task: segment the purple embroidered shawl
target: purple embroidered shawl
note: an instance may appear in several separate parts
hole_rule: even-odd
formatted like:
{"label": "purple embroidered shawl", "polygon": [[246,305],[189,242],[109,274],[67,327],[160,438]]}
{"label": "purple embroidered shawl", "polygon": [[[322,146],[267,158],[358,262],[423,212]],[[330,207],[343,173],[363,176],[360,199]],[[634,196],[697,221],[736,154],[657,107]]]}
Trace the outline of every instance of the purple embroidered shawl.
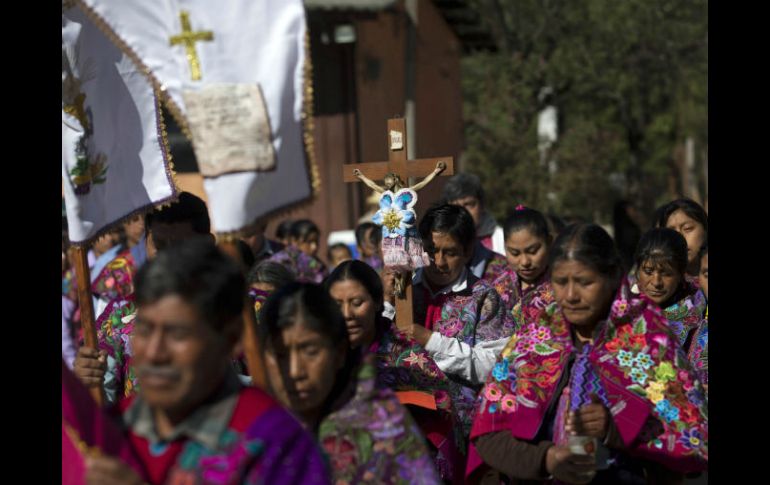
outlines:
{"label": "purple embroidered shawl", "polygon": [[[610,412],[630,455],[657,461],[672,469],[685,472],[705,469],[708,457],[708,423],[703,390],[661,312],[649,299],[634,297],[624,283],[613,303],[609,318],[600,330],[588,360],[598,374],[607,397]],[[573,348],[569,324],[564,318],[557,304],[553,303],[541,311],[513,336],[503,351],[479,397],[471,438],[496,431],[509,430],[518,439],[529,440],[534,438],[550,406],[554,403],[557,386]],[[481,459],[471,446],[466,476],[481,464]]]}

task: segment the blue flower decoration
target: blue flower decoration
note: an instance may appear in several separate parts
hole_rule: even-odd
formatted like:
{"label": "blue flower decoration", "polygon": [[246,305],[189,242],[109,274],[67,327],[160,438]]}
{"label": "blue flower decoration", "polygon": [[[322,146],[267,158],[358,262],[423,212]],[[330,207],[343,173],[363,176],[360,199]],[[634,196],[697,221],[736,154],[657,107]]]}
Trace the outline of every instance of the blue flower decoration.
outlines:
{"label": "blue flower decoration", "polygon": [[499,382],[507,378],[508,374],[508,369],[509,363],[507,357],[500,362],[495,365],[492,372],[493,377]]}
{"label": "blue flower decoration", "polygon": [[641,352],[635,357],[634,362],[636,366],[644,370],[648,369],[655,363],[647,353]]}
{"label": "blue flower decoration", "polygon": [[679,416],[679,409],[675,407],[671,406],[669,410],[663,415],[664,420],[669,423],[678,420]]}
{"label": "blue flower decoration", "polygon": [[634,361],[632,353],[624,350],[619,350],[619,353],[617,357],[620,366],[625,367],[631,367]]}
{"label": "blue flower decoration", "polygon": [[382,226],[382,231],[383,237],[387,237],[394,238],[398,236],[406,236],[409,229],[413,227],[416,220],[416,214],[412,208],[416,203],[417,198],[415,192],[410,189],[402,189],[395,194],[390,191],[386,191],[381,195],[380,202],[380,208],[373,218],[373,222]]}
{"label": "blue flower decoration", "polygon": [[684,430],[681,437],[679,438],[679,442],[686,448],[691,449],[696,448],[701,446],[703,439],[700,433],[697,429],[693,429],[689,430]]}
{"label": "blue flower decoration", "polygon": [[670,402],[666,399],[662,399],[656,403],[656,411],[660,414],[662,415],[669,411],[671,408]]}
{"label": "blue flower decoration", "polygon": [[648,376],[646,372],[636,367],[631,370],[630,375],[633,381],[641,385],[644,385]]}

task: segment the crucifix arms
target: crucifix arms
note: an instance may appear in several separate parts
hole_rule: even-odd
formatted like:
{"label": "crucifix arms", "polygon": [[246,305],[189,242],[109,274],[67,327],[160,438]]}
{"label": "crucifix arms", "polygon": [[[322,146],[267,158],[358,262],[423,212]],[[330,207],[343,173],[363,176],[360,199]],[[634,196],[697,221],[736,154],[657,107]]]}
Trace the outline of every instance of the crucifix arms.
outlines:
{"label": "crucifix arms", "polygon": [[439,161],[436,166],[433,172],[427,176],[419,183],[410,188],[415,191],[418,191],[423,188],[427,185],[439,174],[446,169],[447,166],[445,162]]}
{"label": "crucifix arms", "polygon": [[378,185],[373,181],[364,175],[358,168],[353,170],[353,174],[366,185],[373,190],[378,193],[384,192],[387,189]]}
{"label": "crucifix arms", "polygon": [[[353,170],[353,174],[361,181],[377,193],[381,193],[387,190],[391,190],[396,191],[401,188],[401,181],[397,174],[393,173],[388,173],[385,177],[385,186],[380,186],[363,174],[358,168]],[[409,188],[415,191],[418,191],[430,183],[433,179],[447,168],[446,162],[440,161],[436,165],[435,169],[421,182]]]}

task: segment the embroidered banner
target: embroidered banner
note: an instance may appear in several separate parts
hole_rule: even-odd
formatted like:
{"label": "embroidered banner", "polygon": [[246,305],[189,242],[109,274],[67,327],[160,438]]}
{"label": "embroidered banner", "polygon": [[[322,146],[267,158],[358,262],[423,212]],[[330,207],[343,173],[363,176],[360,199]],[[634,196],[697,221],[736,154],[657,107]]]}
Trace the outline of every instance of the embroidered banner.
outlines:
{"label": "embroidered banner", "polygon": [[[115,0],[79,0],[94,19],[110,32],[116,45],[147,69],[149,78],[162,90],[172,112],[180,118],[180,123],[192,136],[196,154],[202,162],[201,166],[215,232],[230,233],[246,228],[261,217],[307,200],[313,195],[312,160],[305,157],[305,141],[310,142],[310,126],[304,126],[303,120],[309,120],[309,62],[306,58],[305,13],[301,0],[233,0],[221,3],[204,0],[137,0],[130,2]],[[211,127],[211,120],[189,111],[188,101],[193,98],[199,108],[202,98],[194,94],[213,86],[220,90],[219,95],[231,100],[236,99],[239,90],[256,89],[264,99],[230,106],[227,117],[242,111],[245,120],[258,120],[243,150],[208,150],[212,145],[221,147],[225,136],[205,127]],[[264,145],[266,138],[271,141],[274,158]],[[253,110],[266,110],[266,118]],[[312,157],[312,146],[307,146],[308,157]]]}
{"label": "embroidered banner", "polygon": [[171,173],[157,96],[150,82],[137,68],[77,7],[63,8],[62,15],[62,177],[70,241],[87,244],[112,224],[176,197],[176,191]]}

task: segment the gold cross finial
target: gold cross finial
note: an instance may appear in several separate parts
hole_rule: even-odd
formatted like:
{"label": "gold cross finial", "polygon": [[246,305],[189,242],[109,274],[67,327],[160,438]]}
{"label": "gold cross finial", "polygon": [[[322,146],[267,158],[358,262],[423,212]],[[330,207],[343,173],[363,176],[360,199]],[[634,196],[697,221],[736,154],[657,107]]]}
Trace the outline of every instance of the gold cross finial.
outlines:
{"label": "gold cross finial", "polygon": [[201,76],[200,63],[195,48],[195,41],[213,41],[213,31],[205,31],[193,32],[191,26],[189,18],[189,12],[185,11],[180,11],[180,18],[182,26],[182,33],[171,37],[170,40],[170,45],[184,44],[188,61],[190,65],[192,80],[200,80]]}

